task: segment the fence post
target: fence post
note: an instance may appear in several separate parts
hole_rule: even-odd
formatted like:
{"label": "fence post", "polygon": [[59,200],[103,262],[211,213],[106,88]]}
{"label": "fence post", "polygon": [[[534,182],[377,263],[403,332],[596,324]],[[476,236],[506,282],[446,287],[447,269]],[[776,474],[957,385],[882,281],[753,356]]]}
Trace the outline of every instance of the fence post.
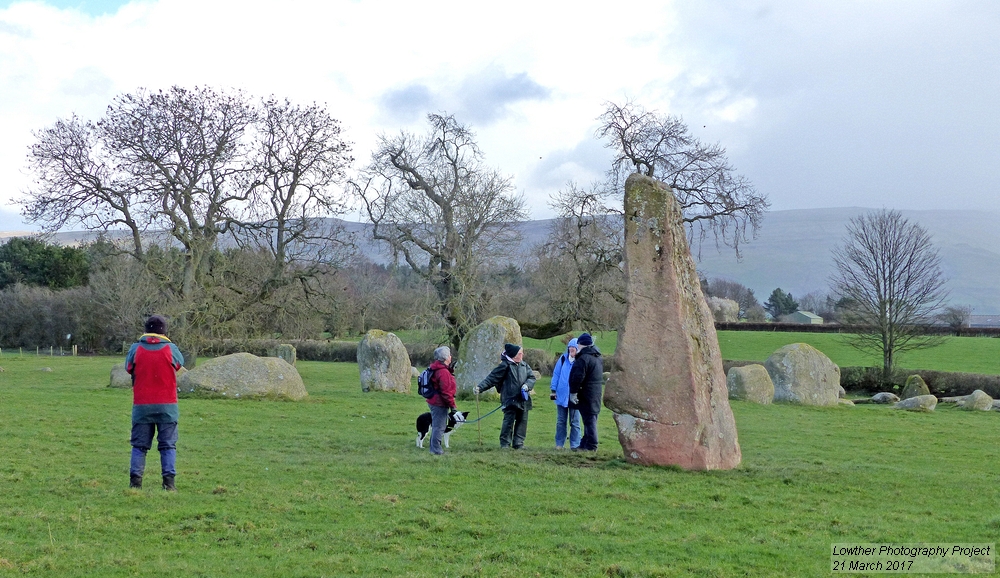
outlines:
{"label": "fence post", "polygon": [[77,346],[75,343],[72,347],[72,356],[77,356]]}
{"label": "fence post", "polygon": [[50,357],[53,356],[53,346],[50,346]]}

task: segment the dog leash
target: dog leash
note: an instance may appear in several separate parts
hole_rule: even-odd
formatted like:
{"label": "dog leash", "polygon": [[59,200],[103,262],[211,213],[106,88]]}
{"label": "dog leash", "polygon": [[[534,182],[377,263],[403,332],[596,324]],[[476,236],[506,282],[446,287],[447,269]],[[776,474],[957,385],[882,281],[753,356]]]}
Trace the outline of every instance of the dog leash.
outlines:
{"label": "dog leash", "polygon": [[463,423],[469,424],[470,423],[476,423],[487,417],[493,413],[494,413],[502,408],[502,405],[474,420],[467,420]]}

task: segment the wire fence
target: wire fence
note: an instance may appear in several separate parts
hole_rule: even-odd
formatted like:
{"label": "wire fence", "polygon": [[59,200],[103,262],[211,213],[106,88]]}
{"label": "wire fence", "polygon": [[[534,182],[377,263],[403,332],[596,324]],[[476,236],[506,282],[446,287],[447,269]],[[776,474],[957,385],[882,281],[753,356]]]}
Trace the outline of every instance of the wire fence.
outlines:
{"label": "wire fence", "polygon": [[37,357],[48,356],[52,357],[59,356],[76,356],[78,352],[77,344],[70,346],[56,346],[28,348],[19,347],[17,348],[0,348],[0,358],[11,358],[33,356],[39,356]]}

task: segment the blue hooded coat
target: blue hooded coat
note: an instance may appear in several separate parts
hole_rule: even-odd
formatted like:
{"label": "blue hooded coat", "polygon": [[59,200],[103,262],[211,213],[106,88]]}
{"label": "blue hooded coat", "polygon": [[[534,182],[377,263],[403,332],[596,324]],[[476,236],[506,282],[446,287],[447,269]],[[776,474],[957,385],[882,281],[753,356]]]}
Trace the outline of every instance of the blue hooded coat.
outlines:
{"label": "blue hooded coat", "polygon": [[569,384],[569,376],[574,361],[569,357],[569,347],[577,348],[577,338],[572,338],[567,345],[567,351],[559,357],[553,370],[550,390],[556,394],[555,404],[561,407],[568,407],[570,391]]}

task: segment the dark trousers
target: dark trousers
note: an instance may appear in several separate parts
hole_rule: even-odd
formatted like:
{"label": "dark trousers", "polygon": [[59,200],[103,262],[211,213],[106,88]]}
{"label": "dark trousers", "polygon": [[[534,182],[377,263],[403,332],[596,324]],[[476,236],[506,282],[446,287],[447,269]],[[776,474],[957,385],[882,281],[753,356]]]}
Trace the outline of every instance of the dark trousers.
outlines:
{"label": "dark trousers", "polygon": [[504,416],[501,428],[500,437],[500,448],[512,447],[515,449],[519,449],[523,447],[527,431],[528,411],[510,405],[503,409]]}
{"label": "dark trousers", "polygon": [[176,474],[175,466],[176,462],[177,422],[172,423],[152,424],[133,424],[131,436],[131,443],[132,447],[130,463],[130,475],[142,476],[144,472],[147,451],[151,448],[154,432],[157,432],[158,448],[160,455],[162,476],[172,476]]}
{"label": "dark trousers", "polygon": [[581,414],[584,430],[579,449],[583,450],[596,451],[598,447],[598,442],[597,425],[598,413],[591,413],[582,409]]}

